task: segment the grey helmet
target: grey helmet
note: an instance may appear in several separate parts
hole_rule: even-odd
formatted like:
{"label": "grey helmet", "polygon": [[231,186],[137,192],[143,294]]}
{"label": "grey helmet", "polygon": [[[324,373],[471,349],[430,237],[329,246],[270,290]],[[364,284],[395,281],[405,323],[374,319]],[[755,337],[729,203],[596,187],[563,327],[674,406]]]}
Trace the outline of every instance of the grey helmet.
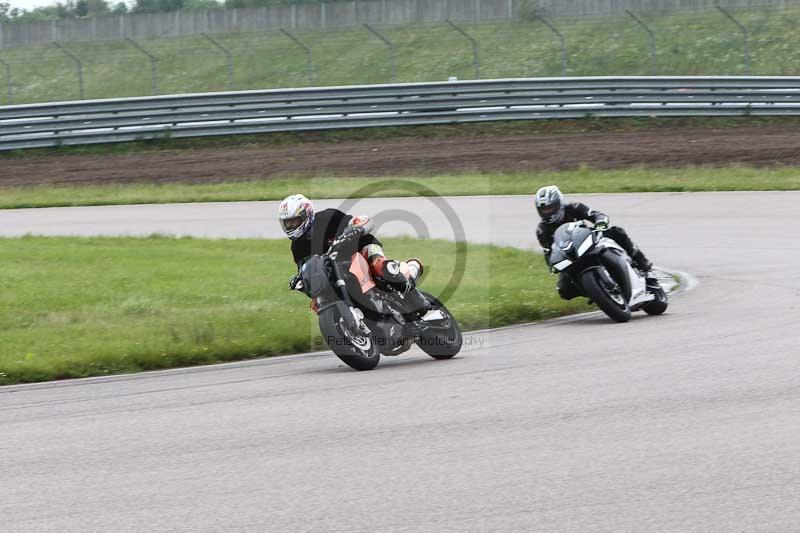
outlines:
{"label": "grey helmet", "polygon": [[564,218],[565,211],[564,196],[557,186],[552,185],[540,188],[535,195],[535,202],[538,213],[544,222],[550,224],[560,223]]}

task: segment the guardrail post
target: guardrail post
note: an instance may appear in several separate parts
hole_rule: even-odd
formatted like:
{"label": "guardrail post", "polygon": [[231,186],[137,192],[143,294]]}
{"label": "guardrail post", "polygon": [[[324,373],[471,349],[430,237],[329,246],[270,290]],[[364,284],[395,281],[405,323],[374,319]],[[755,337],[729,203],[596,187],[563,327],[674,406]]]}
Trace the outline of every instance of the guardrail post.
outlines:
{"label": "guardrail post", "polygon": [[54,46],[60,50],[75,63],[78,80],[80,98],[81,100],[85,99],[84,81],[83,74],[83,64],[81,60],[75,54],[68,50],[62,45],[58,41],[53,42]]}
{"label": "guardrail post", "polygon": [[719,11],[739,28],[743,36],[743,52],[745,64],[745,69],[747,76],[751,75],[751,66],[749,48],[749,32],[746,27],[737,20],[731,13],[719,6],[715,6]]}
{"label": "guardrail post", "polygon": [[544,18],[536,14],[535,19],[543,23],[553,33],[554,33],[559,40],[561,51],[562,74],[566,77],[568,72],[568,55],[564,35],[548,21]]}
{"label": "guardrail post", "polygon": [[209,41],[214,46],[225,54],[227,63],[227,83],[229,91],[234,89],[234,73],[233,58],[229,49],[225,47],[215,39],[206,33],[204,32],[200,34]]}
{"label": "guardrail post", "polygon": [[158,68],[157,64],[159,59],[149,52],[137,42],[130,37],[126,37],[125,40],[146,56],[150,64],[151,70],[152,92],[153,96],[158,94]]}
{"label": "guardrail post", "polygon": [[648,34],[650,46],[651,75],[657,75],[656,46],[656,41],[654,32],[638,17],[632,12],[626,9],[625,12]]}
{"label": "guardrail post", "polygon": [[451,21],[452,20],[447,19],[446,22],[450,27],[459,33],[467,39],[470,43],[472,48],[473,64],[475,72],[475,79],[480,79],[480,65],[478,44],[476,40],[464,30]]}
{"label": "guardrail post", "polygon": [[0,65],[4,66],[5,75],[7,82],[7,105],[13,105],[13,82],[10,64],[0,58]]}
{"label": "guardrail post", "polygon": [[389,50],[390,64],[391,78],[392,82],[396,82],[397,76],[396,48],[394,43],[380,33],[367,23],[362,25],[371,33],[388,46]]}
{"label": "guardrail post", "polygon": [[[314,83],[314,68],[311,48],[298,38],[283,28],[279,28],[280,32],[282,33],[305,51],[306,59],[308,83],[311,87]],[[324,3],[321,5],[324,10],[325,5]]]}

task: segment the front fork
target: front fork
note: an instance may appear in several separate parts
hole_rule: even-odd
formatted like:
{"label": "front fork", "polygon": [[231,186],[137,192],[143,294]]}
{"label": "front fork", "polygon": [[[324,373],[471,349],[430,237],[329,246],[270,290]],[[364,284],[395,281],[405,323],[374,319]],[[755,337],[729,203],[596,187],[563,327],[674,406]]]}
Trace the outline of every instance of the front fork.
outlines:
{"label": "front fork", "polygon": [[321,307],[319,311],[332,305],[337,306],[340,314],[344,318],[346,325],[351,331],[369,334],[371,331],[364,321],[364,315],[361,310],[354,306],[351,298],[347,290],[346,283],[343,278],[337,262],[332,260],[332,270],[335,281],[334,288],[340,299]]}
{"label": "front fork", "polygon": [[[597,273],[600,281],[607,290],[612,291],[619,286],[613,279],[608,272],[605,266],[601,265],[597,265],[584,269],[581,273],[581,278],[584,272],[593,270]],[[586,292],[581,286],[581,290],[585,293]]]}

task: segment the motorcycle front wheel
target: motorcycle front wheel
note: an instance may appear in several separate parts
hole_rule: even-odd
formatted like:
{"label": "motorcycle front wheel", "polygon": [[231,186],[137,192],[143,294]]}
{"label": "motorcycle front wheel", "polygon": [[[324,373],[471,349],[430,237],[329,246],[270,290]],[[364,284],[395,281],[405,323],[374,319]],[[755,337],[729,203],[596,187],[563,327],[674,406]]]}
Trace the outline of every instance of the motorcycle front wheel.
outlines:
{"label": "motorcycle front wheel", "polygon": [[353,369],[361,371],[374,369],[378,365],[380,358],[379,348],[371,335],[360,332],[351,332],[337,307],[333,306],[319,313],[319,327],[326,344],[343,362]]}
{"label": "motorcycle front wheel", "polygon": [[627,302],[622,294],[622,290],[617,283],[616,290],[607,288],[599,276],[596,269],[585,271],[581,276],[581,284],[586,295],[588,297],[597,304],[599,308],[613,320],[619,322],[626,322],[630,320],[631,312]]}

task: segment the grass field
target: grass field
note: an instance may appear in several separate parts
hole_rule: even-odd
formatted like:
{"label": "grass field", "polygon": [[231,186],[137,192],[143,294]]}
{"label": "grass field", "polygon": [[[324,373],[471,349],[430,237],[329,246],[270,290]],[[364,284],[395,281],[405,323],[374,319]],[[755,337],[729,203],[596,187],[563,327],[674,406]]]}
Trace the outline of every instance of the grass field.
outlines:
{"label": "grass field", "polygon": [[378,192],[380,196],[443,196],[531,194],[544,185],[556,183],[567,193],[742,191],[773,190],[800,190],[800,168],[784,167],[766,169],[743,166],[731,166],[720,168],[693,167],[687,168],[637,168],[617,170],[598,170],[586,168],[572,171],[544,172],[530,174],[437,176],[421,178],[397,178],[405,184],[404,188],[391,187],[392,178],[303,178],[259,180],[196,185],[178,184],[156,185],[44,186],[0,188],[0,208],[52,207],[65,206],[267,200],[280,200],[292,192],[300,191],[314,199],[370,196]]}
{"label": "grass field", "polygon": [[[17,239],[0,239],[0,288],[4,294],[0,311],[0,385],[207,363],[321,349],[311,341],[319,331],[305,295],[287,290],[287,281],[294,271],[286,240],[210,240],[161,238],[102,238],[86,239],[25,237]],[[555,280],[547,271],[540,255],[515,249],[469,245],[464,279],[448,304],[465,329],[496,326],[546,318],[588,309],[584,301],[562,302],[554,292]],[[385,247],[392,257],[420,256],[428,267],[422,287],[436,294],[448,284],[455,260],[454,242],[385,239]]]}
{"label": "grass field", "polygon": [[[662,15],[639,14],[655,33],[657,46],[656,69],[660,75],[733,75],[745,73],[741,34],[721,13],[714,10],[699,12],[681,12]],[[630,17],[590,19],[555,19],[551,21],[564,35],[568,51],[568,75],[644,75],[652,73],[647,35]],[[519,22],[463,26],[479,43],[482,78],[562,75],[561,58],[557,40],[540,22]],[[340,31],[317,32],[297,31],[297,36],[312,47],[315,86],[391,82],[387,47],[362,27]],[[445,80],[450,76],[471,80],[474,76],[470,44],[450,27],[443,25],[388,27],[380,30],[397,45],[397,80],[401,82]],[[230,49],[234,58],[234,86],[235,90],[308,86],[304,52],[279,32],[220,35],[217,39]],[[225,56],[201,36],[178,39],[157,39],[140,43],[158,59],[158,86],[160,94],[227,90]],[[87,99],[151,94],[151,70],[146,58],[127,42],[67,43],[67,48],[83,60]],[[54,46],[1,50],[0,57],[11,65],[16,103],[78,99],[75,64]],[[795,45],[800,34],[800,11],[759,10],[734,12],[749,31],[753,75],[796,75],[800,70],[800,49]]]}

